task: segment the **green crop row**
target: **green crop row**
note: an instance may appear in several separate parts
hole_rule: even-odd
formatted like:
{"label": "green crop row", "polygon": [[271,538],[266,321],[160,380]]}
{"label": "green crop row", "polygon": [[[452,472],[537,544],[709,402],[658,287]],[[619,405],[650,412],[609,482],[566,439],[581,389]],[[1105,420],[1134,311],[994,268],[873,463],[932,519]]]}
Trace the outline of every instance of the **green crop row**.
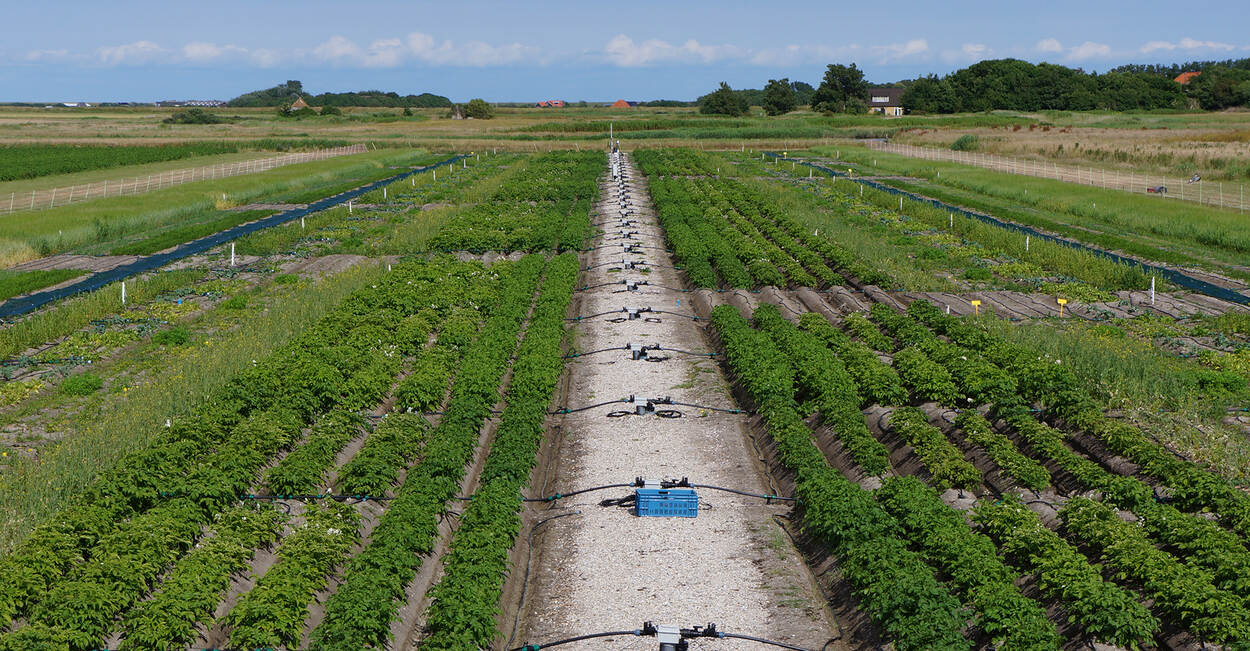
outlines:
{"label": "green crop row", "polygon": [[264,481],[270,493],[280,495],[320,493],[326,472],[332,465],[338,452],[349,442],[362,432],[366,424],[365,419],[352,411],[335,409],[321,419],[314,427],[305,444],[295,449],[267,472]]}
{"label": "green crop row", "polygon": [[887,448],[874,438],[868,429],[859,406],[862,401],[856,385],[837,356],[812,334],[799,329],[784,319],[776,305],[764,304],[755,310],[753,318],[757,327],[774,339],[788,358],[794,371],[801,404],[809,401],[833,429],[857,465],[870,475],[878,475],[889,469],[889,456]]}
{"label": "green crop row", "polygon": [[255,586],[241,597],[222,620],[230,630],[229,645],[241,649],[298,648],[311,601],[316,592],[325,587],[328,574],[345,559],[359,538],[359,516],[351,505],[331,501],[322,504],[307,506],[302,515],[304,523],[283,540],[277,551],[278,562],[259,578]]}
{"label": "green crop row", "polygon": [[125,634],[120,646],[123,651],[143,650],[170,651],[189,647],[199,635],[197,626],[210,624],[213,612],[235,573],[244,571],[257,548],[275,541],[287,517],[272,506],[250,505],[224,511],[216,517],[211,529],[212,533],[193,550],[181,558],[161,584],[160,591],[128,612],[123,623]]}
{"label": "green crop row", "polygon": [[1062,602],[1074,622],[1095,639],[1115,646],[1135,649],[1152,642],[1159,623],[1145,606],[1140,604],[1138,595],[1103,579],[1100,568],[1089,563],[1085,556],[1055,533],[1046,528],[1039,517],[1014,498],[1009,496],[998,502],[981,502],[975,510],[974,520],[992,538],[998,542],[1004,555],[1017,566],[1036,575],[1042,595]]}
{"label": "green crop row", "polygon": [[948,440],[938,428],[930,424],[921,410],[908,407],[895,410],[890,417],[890,428],[912,447],[932,477],[934,484],[941,488],[954,487],[965,489],[973,488],[981,483],[981,475],[972,464],[965,459],[961,451]]}
{"label": "green crop row", "polygon": [[1021,486],[1037,491],[1043,490],[1050,482],[1050,474],[1042,465],[1022,454],[1013,442],[1005,436],[992,430],[987,420],[977,411],[967,410],[960,413],[955,420],[955,424],[964,434],[969,442],[983,449],[999,468]]}
{"label": "green crop row", "polygon": [[999,559],[995,546],[989,538],[972,530],[961,513],[945,505],[936,491],[914,477],[889,477],[876,493],[876,498],[886,511],[896,518],[914,545],[919,548],[931,564],[942,569],[978,614],[977,624],[992,640],[996,648],[1006,651],[1058,649],[1059,637],[1054,625],[1047,620],[1045,610],[1036,602],[1025,597],[1014,584],[1021,577]]}
{"label": "green crop row", "polygon": [[959,345],[978,352],[1013,378],[1018,386],[1020,399],[1043,405],[1051,416],[1060,419],[1068,426],[1091,433],[1115,453],[1124,456],[1141,467],[1142,472],[1157,479],[1170,488],[1179,507],[1188,510],[1209,510],[1218,514],[1222,523],[1245,537],[1250,536],[1250,497],[1219,476],[1181,459],[1137,429],[1126,423],[1114,421],[1103,414],[1070,369],[1025,347],[1012,344],[974,324],[945,314],[928,302],[916,301],[908,307],[909,314]]}
{"label": "green crop row", "polygon": [[500,284],[498,298],[476,341],[468,347],[442,419],[430,436],[421,461],[409,469],[404,482],[374,530],[368,546],[346,564],[342,583],[326,604],[324,621],[312,632],[312,649],[353,651],[386,644],[390,635],[390,624],[402,600],[404,590],[434,546],[438,534],[439,516],[445,511],[447,502],[456,495],[467,464],[472,459],[482,425],[499,397],[499,385],[516,345],[517,334],[533,301],[533,296],[545,263],[541,256],[531,255],[516,263]]}
{"label": "green crop row", "polygon": [[888,406],[903,405],[907,400],[908,394],[895,370],[889,365],[881,361],[870,347],[853,340],[844,333],[838,330],[825,318],[819,314],[808,312],[799,317],[799,327],[815,336],[836,352],[855,382],[863,398],[861,406],[876,404]]}
{"label": "green crop row", "polygon": [[[177,421],[146,448],[127,456],[86,490],[77,501],[36,529],[29,539],[0,561],[0,621],[7,623],[28,613],[29,625],[6,635],[18,645],[42,635],[69,642],[72,648],[97,647],[117,616],[146,592],[157,575],[192,543],[201,525],[254,486],[258,472],[275,453],[298,440],[302,425],[335,406],[381,400],[389,383],[355,382],[357,375],[373,377],[378,353],[393,348],[401,316],[432,300],[422,279],[450,275],[464,277],[481,272],[480,265],[447,261],[402,264],[375,285],[357,291],[309,329],[261,362],[238,374],[188,418]],[[109,558],[110,564],[80,563],[82,558]],[[95,594],[98,600],[71,598],[75,594]]]}
{"label": "green crop row", "polygon": [[1220,589],[1213,585],[1210,573],[1190,566],[1154,546],[1140,527],[1121,520],[1112,508],[1089,499],[1077,497],[1069,501],[1060,512],[1065,526],[1086,543],[1101,551],[1103,561],[1115,570],[1117,576],[1139,582],[1144,592],[1154,600],[1155,607],[1173,617],[1200,638],[1218,643],[1250,641],[1250,612],[1243,603],[1244,596]]}
{"label": "green crop row", "polygon": [[965,622],[964,610],[918,553],[910,550],[897,523],[873,499],[871,495],[829,467],[799,415],[795,398],[794,372],[784,354],[768,336],[751,328],[732,306],[722,305],[712,311],[712,325],[725,351],[729,367],[755,403],[777,444],[780,462],[796,476],[796,496],[802,505],[804,529],[836,553],[842,573],[854,588],[866,612],[890,636],[898,649],[969,649],[972,645],[961,635]]}
{"label": "green crop row", "polygon": [[508,569],[508,554],[520,529],[521,495],[535,461],[551,399],[563,368],[562,348],[565,332],[565,318],[580,267],[576,255],[569,252],[551,260],[542,292],[513,367],[513,375],[497,435],[486,460],[480,481],[482,487],[464,512],[461,526],[456,532],[445,559],[443,579],[429,591],[430,608],[426,619],[427,634],[420,648],[447,650],[490,647],[498,635],[495,624],[504,582]]}
{"label": "green crop row", "polygon": [[429,432],[429,424],[420,416],[413,414],[388,414],[366,439],[363,446],[351,460],[340,469],[338,476],[338,485],[340,493],[357,495],[382,496],[395,481],[408,462],[418,454]]}

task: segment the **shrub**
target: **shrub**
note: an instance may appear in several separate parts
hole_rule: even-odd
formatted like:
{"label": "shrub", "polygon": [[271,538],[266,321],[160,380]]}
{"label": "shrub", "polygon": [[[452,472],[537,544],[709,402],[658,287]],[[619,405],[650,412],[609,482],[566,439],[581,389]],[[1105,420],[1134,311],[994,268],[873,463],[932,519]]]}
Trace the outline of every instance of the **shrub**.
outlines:
{"label": "shrub", "polygon": [[950,148],[956,151],[976,151],[979,147],[979,139],[976,135],[968,134],[964,134],[954,141]]}
{"label": "shrub", "polygon": [[247,305],[247,298],[242,295],[236,295],[222,302],[220,305],[223,309],[236,310],[244,309]]}
{"label": "shrub", "polygon": [[60,385],[60,389],[62,393],[72,396],[83,396],[88,395],[97,391],[103,386],[103,380],[97,375],[93,373],[84,373],[67,378]]}
{"label": "shrub", "polygon": [[189,338],[189,333],[186,327],[180,326],[158,332],[152,338],[155,343],[163,345],[182,345],[187,343]]}
{"label": "shrub", "polygon": [[224,123],[228,121],[216,115],[199,108],[193,108],[182,111],[176,111],[162,121],[167,124],[217,124]]}
{"label": "shrub", "polygon": [[342,110],[336,106],[324,106],[321,110],[320,115],[325,116],[342,116],[343,114]]}
{"label": "shrub", "polygon": [[481,98],[474,98],[469,101],[466,107],[465,112],[467,117],[477,119],[490,119],[494,117],[494,107]]}

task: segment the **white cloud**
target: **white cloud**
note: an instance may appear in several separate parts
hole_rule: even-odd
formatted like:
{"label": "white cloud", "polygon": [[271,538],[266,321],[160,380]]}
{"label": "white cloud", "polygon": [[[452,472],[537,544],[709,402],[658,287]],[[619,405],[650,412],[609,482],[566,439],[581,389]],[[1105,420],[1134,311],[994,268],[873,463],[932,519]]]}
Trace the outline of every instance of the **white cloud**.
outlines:
{"label": "white cloud", "polygon": [[988,54],[990,50],[988,46],[984,44],[970,43],[966,43],[962,45],[961,50],[964,54],[971,58],[982,58]]}
{"label": "white cloud", "polygon": [[1143,45],[1141,49],[1141,53],[1149,53],[1160,50],[1171,51],[1179,49],[1185,50],[1206,49],[1228,51],[1236,50],[1236,46],[1227,43],[1212,41],[1201,41],[1187,37],[1175,43],[1167,41],[1150,41]]}
{"label": "white cloud", "polygon": [[820,45],[803,45],[791,44],[780,48],[768,48],[757,51],[751,55],[749,60],[751,64],[766,66],[778,66],[828,63],[835,60],[852,57],[861,51],[861,46],[854,44],[836,47]]}
{"label": "white cloud", "polygon": [[42,62],[46,63],[70,61],[79,57],[70,53],[68,49],[55,49],[53,50],[33,50],[26,53],[24,60],[31,62]]}
{"label": "white cloud", "polygon": [[732,58],[746,58],[750,52],[736,46],[722,45],[705,45],[692,38],[679,45],[674,45],[662,40],[650,39],[639,43],[624,34],[618,34],[605,45],[604,52],[610,62],[621,67],[633,67],[656,63],[709,63]]}
{"label": "white cloud", "polygon": [[1068,50],[1067,59],[1071,61],[1079,61],[1099,57],[1108,57],[1111,53],[1111,49],[1109,45],[1090,41],[1084,43],[1073,47]]}
{"label": "white cloud", "polygon": [[1057,39],[1051,38],[1047,38],[1037,42],[1035,49],[1040,52],[1047,53],[1059,53],[1063,51],[1063,46]]}
{"label": "white cloud", "polygon": [[927,40],[923,39],[913,39],[904,43],[900,43],[877,46],[873,46],[871,49],[878,54],[880,63],[887,63],[899,60],[904,58],[923,54],[928,52],[929,48]]}
{"label": "white cloud", "polygon": [[529,60],[540,62],[541,51],[537,48],[516,43],[498,46],[478,41],[470,41],[459,45],[447,40],[439,42],[428,34],[413,32],[402,38],[391,38],[375,40],[364,48],[345,37],[336,35],[312,49],[311,56],[317,60],[342,65],[376,68],[391,68],[400,66],[409,61],[416,61],[436,65],[481,67],[514,63]]}
{"label": "white cloud", "polygon": [[244,59],[249,58],[250,53],[247,49],[234,45],[219,45],[207,42],[192,42],[183,46],[180,53],[183,59],[190,62],[209,62],[229,58]]}
{"label": "white cloud", "polygon": [[127,44],[98,48],[97,54],[100,60],[107,65],[131,65],[162,61],[168,61],[169,51],[152,41],[142,40]]}

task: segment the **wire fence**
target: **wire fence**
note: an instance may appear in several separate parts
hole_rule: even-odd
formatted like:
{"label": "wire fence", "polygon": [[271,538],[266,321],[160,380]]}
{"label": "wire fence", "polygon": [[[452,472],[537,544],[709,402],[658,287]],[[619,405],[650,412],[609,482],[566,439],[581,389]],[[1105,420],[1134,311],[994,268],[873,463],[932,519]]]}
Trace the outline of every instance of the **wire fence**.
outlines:
{"label": "wire fence", "polygon": [[1086,167],[1060,165],[1056,163],[1032,159],[1022,159],[983,153],[923,147],[878,141],[867,143],[872,149],[920,159],[966,164],[1004,172],[1052,179],[1107,189],[1113,189],[1211,205],[1245,212],[1247,205],[1244,184],[1232,185],[1224,189],[1224,183],[1133,174]]}
{"label": "wire fence", "polygon": [[12,192],[8,198],[0,197],[0,214],[10,214],[20,211],[41,210],[89,200],[126,195],[135,195],[192,182],[223,178],[265,171],[289,165],[366,152],[368,148],[364,143],[349,146],[286,154],[275,157],[170,171],[144,176],[21,193]]}

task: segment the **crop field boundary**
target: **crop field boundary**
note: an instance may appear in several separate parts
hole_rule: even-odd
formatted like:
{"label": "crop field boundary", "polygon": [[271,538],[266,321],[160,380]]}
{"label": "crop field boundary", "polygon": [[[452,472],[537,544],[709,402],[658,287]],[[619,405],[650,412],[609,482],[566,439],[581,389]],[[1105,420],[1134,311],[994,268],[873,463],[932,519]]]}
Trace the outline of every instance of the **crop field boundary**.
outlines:
{"label": "crop field boundary", "polygon": [[142,257],[135,261],[106,271],[95,273],[76,283],[53,290],[48,290],[0,303],[0,317],[9,318],[21,316],[52,302],[80,293],[99,289],[108,284],[136,274],[157,269],[171,262],[203,252],[247,234],[279,225],[325,210],[390,184],[444,165],[455,164],[469,155],[462,154],[422,167],[414,168],[393,176],[311,203],[307,207],[286,211],[252,222],[238,226],[180,245],[170,252]]}
{"label": "crop field boundary", "polygon": [[[1199,279],[1177,270],[1155,265],[1041,231],[1028,226],[1002,220],[990,215],[955,206],[932,198],[896,188],[876,181],[854,177],[822,165],[796,159],[787,159],[838,178],[844,178],[888,193],[952,212],[1009,230],[1071,248],[1089,252],[1116,262],[1139,267],[1145,272],[1157,275],[1181,287],[1215,298],[1250,307],[1250,296]],[[774,152],[763,152],[768,157],[783,158]]]}
{"label": "crop field boundary", "polygon": [[193,182],[230,177],[266,171],[289,165],[321,160],[366,152],[369,148],[364,143],[349,146],[286,154],[275,157],[176,170],[145,176],[21,193],[12,192],[6,201],[0,201],[0,214],[13,214],[17,212],[51,208],[96,199],[128,195],[136,195]]}
{"label": "crop field boundary", "polygon": [[1244,186],[1239,184],[1235,190],[1231,186],[1226,196],[1221,182],[1214,191],[1204,187],[1201,181],[1187,193],[1185,187],[1190,184],[1187,179],[1152,177],[1146,175],[1098,170],[1092,167],[1069,166],[1035,160],[1025,160],[998,155],[924,147],[878,141],[870,141],[865,144],[871,149],[897,154],[902,156],[975,166],[1012,174],[1045,178],[1105,189],[1121,190],[1137,194],[1149,194],[1148,189],[1162,187],[1168,190],[1157,194],[1161,198],[1188,201],[1245,212],[1247,205]]}

